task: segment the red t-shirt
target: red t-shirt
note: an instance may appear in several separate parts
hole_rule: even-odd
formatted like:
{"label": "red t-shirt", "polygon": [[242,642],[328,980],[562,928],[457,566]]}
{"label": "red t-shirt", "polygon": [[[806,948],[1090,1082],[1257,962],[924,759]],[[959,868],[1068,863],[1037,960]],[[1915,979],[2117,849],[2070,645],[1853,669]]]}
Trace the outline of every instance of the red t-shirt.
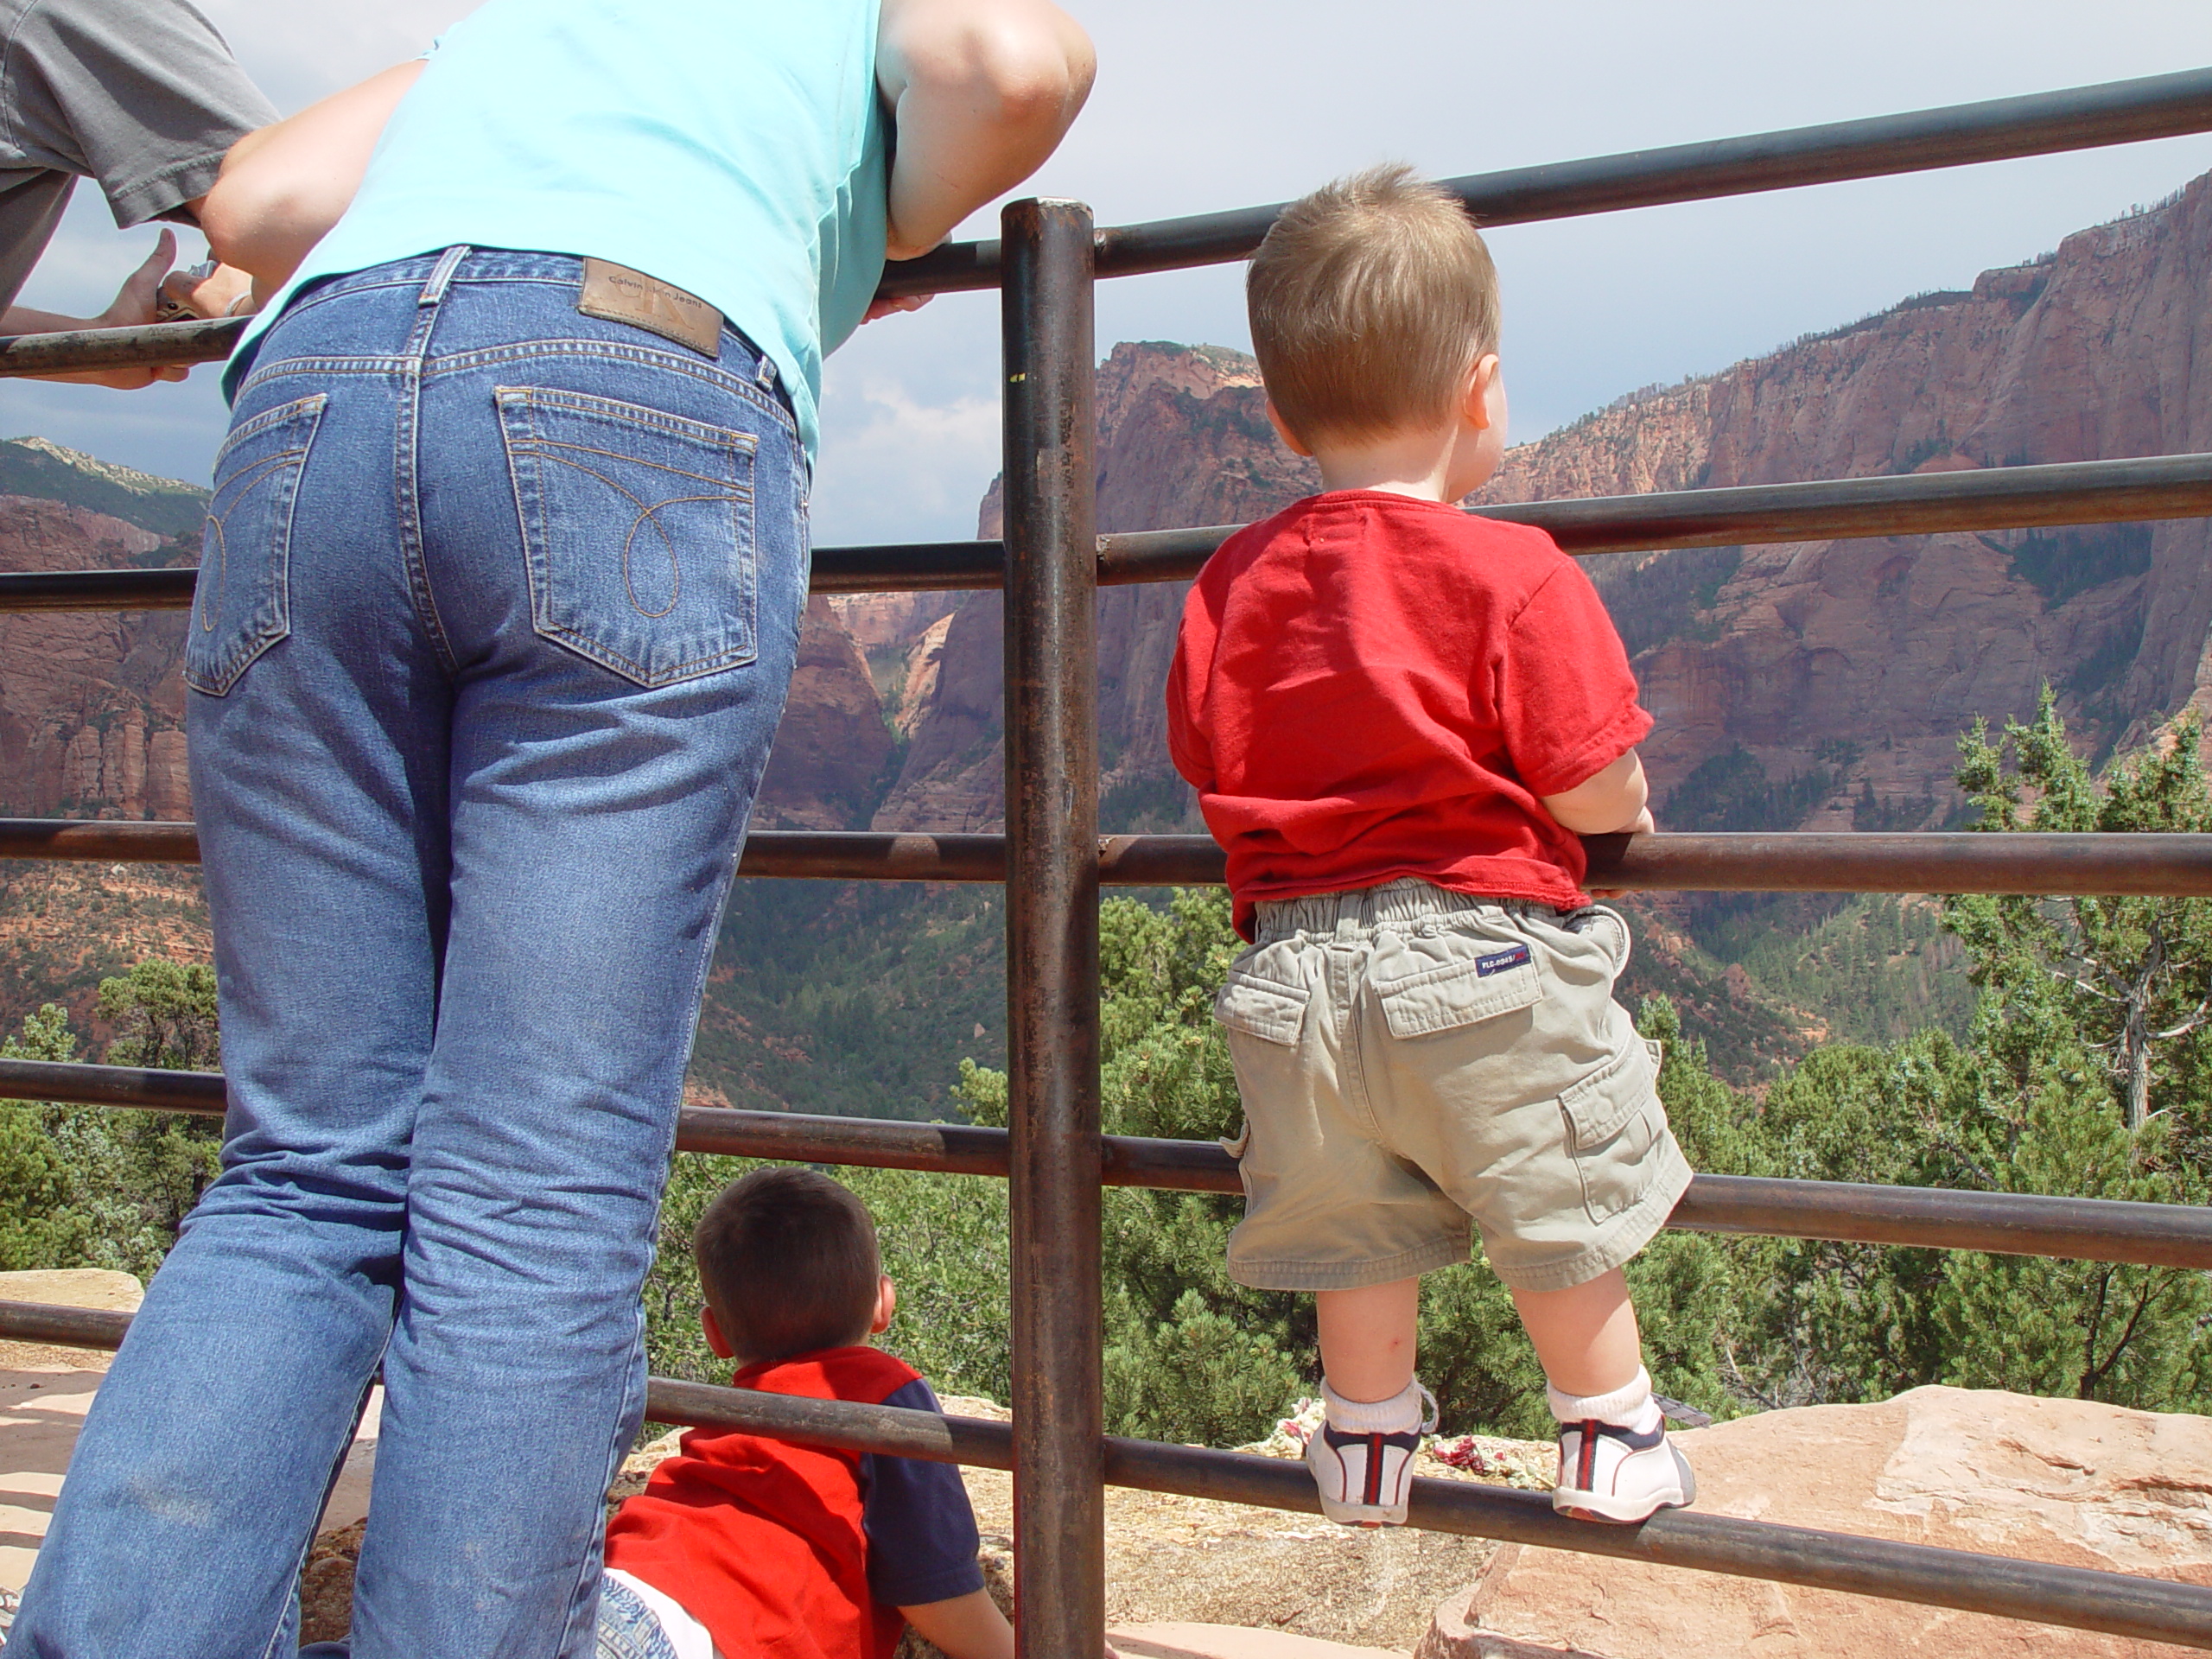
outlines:
{"label": "red t-shirt", "polygon": [[1584,849],[1539,803],[1583,783],[1632,748],[1651,728],[1619,638],[1589,580],[1541,530],[1468,516],[1454,506],[1368,490],[1314,495],[1230,538],[1207,563],[1187,597],[1167,690],[1168,745],[1177,770],[1197,789],[1207,825],[1224,849],[1238,931],[1249,938],[1255,901],[1357,889],[1412,875],[1452,892],[1571,907],[1583,905]]}
{"label": "red t-shirt", "polygon": [[[891,1659],[904,1630],[902,1615],[874,1601],[869,1588],[858,1452],[791,1444],[745,1433],[694,1429],[682,1438],[680,1455],[658,1465],[643,1494],[625,1501],[607,1527],[605,1562],[668,1594],[707,1628],[721,1654],[744,1659]],[[786,1395],[877,1404],[916,1380],[918,1374],[892,1356],[869,1347],[848,1347],[740,1370],[733,1385]]]}

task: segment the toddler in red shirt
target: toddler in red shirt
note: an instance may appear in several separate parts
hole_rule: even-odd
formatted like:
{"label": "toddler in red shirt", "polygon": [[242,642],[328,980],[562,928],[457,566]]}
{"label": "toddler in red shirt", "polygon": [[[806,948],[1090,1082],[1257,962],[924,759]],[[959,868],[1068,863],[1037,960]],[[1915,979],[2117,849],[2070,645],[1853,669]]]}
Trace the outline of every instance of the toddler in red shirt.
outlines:
{"label": "toddler in red shirt", "polygon": [[1694,1498],[1694,1481],[1654,1401],[1623,1268],[1664,1223],[1691,1178],[1656,1092],[1656,1058],[1611,994],[1630,949],[1625,923],[1585,895],[1582,836],[1652,829],[1637,744],[1650,728],[1619,639],[1589,581],[1541,531],[1471,517],[1453,505],[1501,464],[1505,427],[1495,269],[1471,219],[1446,193],[1395,167],[1340,181],[1287,209],[1252,264],[1247,291],[1270,419],[1287,444],[1317,461],[1325,490],[1230,538],[1188,594],[1167,691],[1170,752],[1224,850],[1243,952],[1217,999],[1246,1112],[1237,1151],[1248,1202],[1230,1247],[1230,1273],[1248,1286],[1316,1293],[1327,1421],[1306,1447],[1325,1515],[1345,1523],[1402,1522],[1413,1459],[1434,1406],[1414,1376],[1418,1275],[1469,1256],[1471,1220],[1536,1347],[1560,1430],[1556,1510],[1585,1519],[1630,1523]]}
{"label": "toddler in red shirt", "polygon": [[[1013,1632],[982,1585],[976,1523],[958,1470],[950,1465],[792,1444],[746,1433],[695,1428],[609,1522],[596,1631],[597,1659],[892,1659],[908,1622],[951,1659],[1014,1659]],[[868,1344],[890,1325],[896,1291],[881,1272],[873,1217],[849,1188],[805,1168],[766,1167],[731,1184],[709,1207],[694,1233],[710,1346],[739,1363],[735,1387],[933,1411],[938,1405],[926,1382],[902,1362]]]}

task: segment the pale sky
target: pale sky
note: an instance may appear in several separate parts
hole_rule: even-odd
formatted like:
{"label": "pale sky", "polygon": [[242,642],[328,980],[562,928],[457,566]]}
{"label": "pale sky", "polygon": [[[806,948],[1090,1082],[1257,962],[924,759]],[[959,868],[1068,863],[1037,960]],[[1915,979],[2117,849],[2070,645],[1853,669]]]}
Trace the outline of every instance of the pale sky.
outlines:
{"label": "pale sky", "polygon": [[[1069,143],[1026,191],[1088,200],[1105,224],[1236,207],[1294,196],[1335,175],[1389,158],[1449,175],[2212,66],[2212,6],[2201,0],[2016,0],[1999,9],[1961,0],[1538,0],[1516,7],[1452,0],[1064,0],[1095,34],[1102,62],[1096,93]],[[1965,287],[1981,269],[2030,259],[2074,231],[2161,198],[2212,167],[2212,136],[1497,231],[1515,438],[1532,437],[1642,385],[1713,371],[1930,289]],[[942,297],[921,314],[870,326],[830,363],[816,518],[822,543],[973,535],[976,502],[997,467],[995,295]],[[285,111],[419,50],[473,0],[202,0],[247,67]],[[38,434],[127,465],[201,480],[224,423],[213,369],[184,384],[133,393],[0,381],[0,435]],[[1100,352],[1127,338],[1245,345],[1237,266],[1105,283],[1098,307]],[[99,311],[154,232],[115,232],[94,190],[84,189],[24,300],[78,315]],[[990,234],[995,210],[963,233]]]}

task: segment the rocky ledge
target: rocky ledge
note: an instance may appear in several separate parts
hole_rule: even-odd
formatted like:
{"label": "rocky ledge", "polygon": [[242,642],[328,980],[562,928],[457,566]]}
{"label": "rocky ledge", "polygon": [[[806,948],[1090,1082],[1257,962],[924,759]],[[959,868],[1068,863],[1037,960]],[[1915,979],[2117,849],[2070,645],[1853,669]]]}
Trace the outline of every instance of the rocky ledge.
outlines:
{"label": "rocky ledge", "polygon": [[[1683,1434],[1707,1512],[2073,1566],[2212,1584],[2212,1419],[2003,1393],[1926,1387],[1877,1405],[1809,1407],[1764,1414]],[[1469,1592],[1446,1599],[1416,1659],[1869,1659],[1940,1655],[1944,1659],[2150,1659],[2181,1650],[2158,1644],[1794,1586],[1511,1546],[1498,1549]]]}

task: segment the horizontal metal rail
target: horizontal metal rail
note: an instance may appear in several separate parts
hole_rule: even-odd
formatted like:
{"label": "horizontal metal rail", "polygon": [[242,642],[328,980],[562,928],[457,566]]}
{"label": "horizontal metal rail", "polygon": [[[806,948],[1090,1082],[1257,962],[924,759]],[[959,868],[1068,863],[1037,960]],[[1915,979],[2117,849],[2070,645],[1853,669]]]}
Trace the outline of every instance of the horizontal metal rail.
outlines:
{"label": "horizontal metal rail", "polygon": [[[2060,91],[1507,170],[1442,181],[1486,227],[1528,223],[1960,166],[2176,136],[2212,129],[2212,72],[2197,70]],[[1125,276],[1230,262],[1249,256],[1286,204],[1112,227],[1096,232],[1096,275]],[[999,282],[1000,245],[990,240],[950,245],[887,271],[880,291],[887,296],[988,288]]]}
{"label": "horizontal metal rail", "polygon": [[[1544,528],[1567,550],[1582,556],[1608,552],[1900,536],[2191,518],[2212,514],[2212,454],[2194,454],[1914,475],[1752,486],[1503,505],[1474,509],[1475,516]],[[1002,587],[1005,553],[996,540],[822,548],[813,553],[812,590],[820,593],[982,590]],[[0,612],[189,608],[198,573],[186,568],[0,574]],[[1238,524],[1101,536],[1099,582],[1109,586],[1190,580]]]}
{"label": "horizontal metal rail", "polygon": [[[2197,70],[2049,92],[1465,176],[1443,181],[1488,226],[1529,223],[2120,144],[2212,130],[2212,71]],[[0,377],[218,360],[230,354],[249,320],[225,319],[0,338]],[[1284,204],[1110,227],[1097,231],[1096,275],[1122,276],[1236,261],[1253,252]],[[880,291],[887,297],[995,287],[1001,252],[995,240],[950,245],[887,270]]]}
{"label": "horizontal metal rail", "polygon": [[[1790,1237],[2212,1269],[2212,1208],[2051,1196],[1700,1174],[1666,1224],[1675,1230]],[[1010,1169],[1008,1132],[992,1128],[688,1107],[680,1115],[676,1146],[688,1152],[833,1165],[899,1168],[1004,1179]],[[220,1116],[226,1104],[221,1074],[0,1058],[0,1097]],[[1218,1143],[1108,1135],[1103,1141],[1103,1182],[1108,1185],[1230,1194],[1243,1192],[1235,1161]]]}
{"label": "horizontal metal rail", "polygon": [[[1541,528],[1564,550],[1579,556],[1683,548],[1928,535],[1946,532],[2193,518],[2212,513],[2212,454],[2183,454],[1920,474],[1760,485],[1499,505],[1471,509],[1473,516]],[[1104,586],[1192,579],[1214,550],[1241,525],[1124,534],[1101,537],[1101,582]]]}
{"label": "horizontal metal rail", "polygon": [[[1698,1510],[1666,1510],[1639,1526],[1618,1527],[1573,1521],[1555,1514],[1546,1494],[1423,1477],[1414,1480],[1408,1522],[1416,1529],[1814,1587],[2195,1647],[2212,1649],[2212,1589],[2167,1580],[1769,1523]],[[648,1419],[847,1450],[1007,1471],[1014,1464],[1013,1425],[928,1412],[764,1393],[657,1377],[648,1382]],[[1296,1512],[1319,1513],[1317,1490],[1300,1462],[1109,1436],[1103,1450],[1108,1484],[1134,1489]],[[0,1301],[0,1338],[110,1351],[120,1346],[132,1318],[127,1313]]]}
{"label": "horizontal metal rail", "polygon": [[[2059,834],[1968,831],[1879,834],[1851,832],[1707,833],[1585,837],[1589,886],[1601,890],[2212,896],[2212,835],[2151,833]],[[995,883],[1004,880],[1004,841],[995,834],[759,831],[748,836],[738,868],[745,877]],[[0,859],[191,863],[200,859],[194,825],[173,822],[0,819]],[[1221,885],[1225,855],[1204,836],[1111,836],[1100,838],[1100,880],[1123,887]]]}
{"label": "horizontal metal rail", "polygon": [[86,329],[0,337],[0,378],[124,367],[181,365],[226,359],[251,320],[224,318],[112,328]]}

